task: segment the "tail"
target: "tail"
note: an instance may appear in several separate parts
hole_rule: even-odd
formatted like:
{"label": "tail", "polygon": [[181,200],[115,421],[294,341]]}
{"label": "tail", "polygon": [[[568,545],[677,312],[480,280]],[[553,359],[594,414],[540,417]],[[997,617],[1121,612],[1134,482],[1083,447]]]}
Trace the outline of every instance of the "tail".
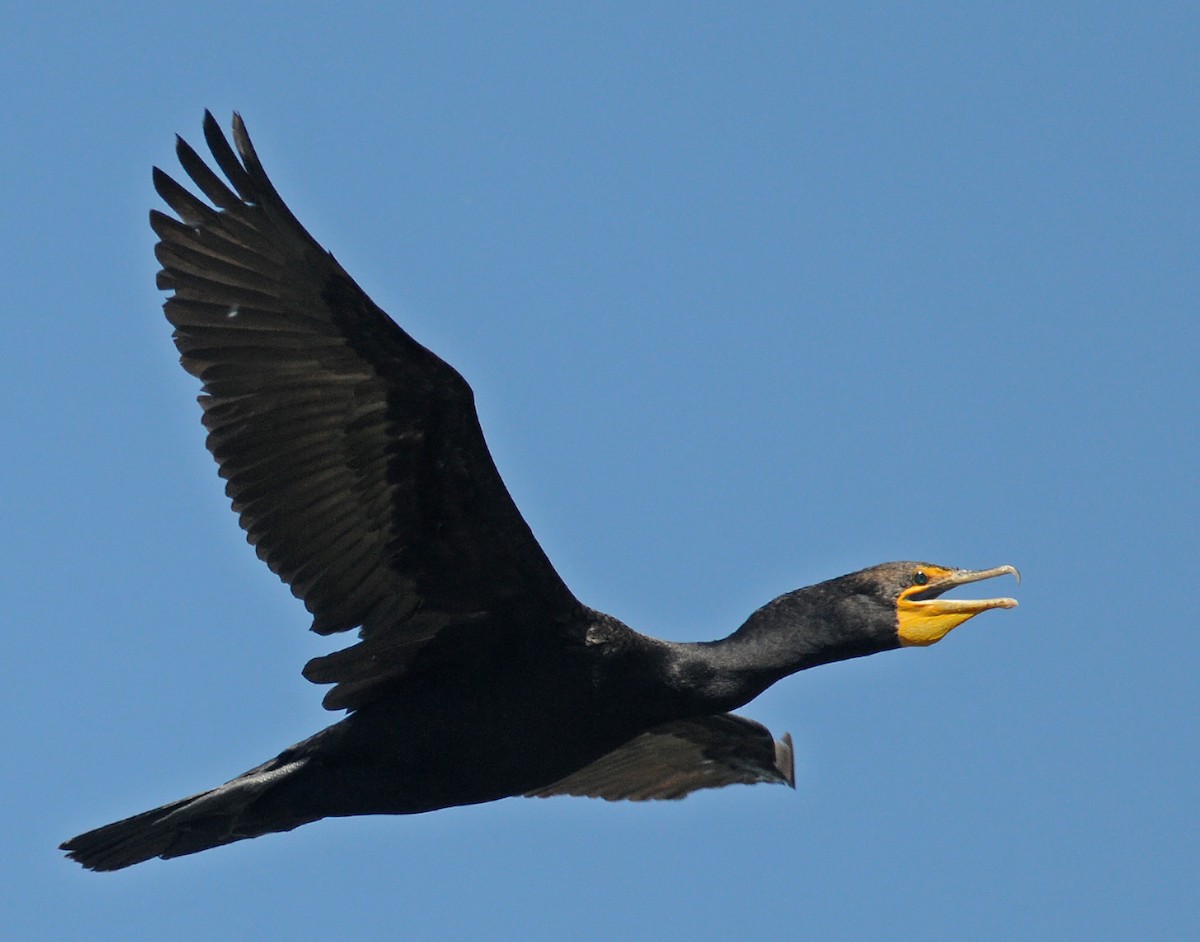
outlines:
{"label": "tail", "polygon": [[288,830],[321,816],[272,813],[260,800],[270,791],[299,772],[309,761],[306,757],[283,763],[280,757],[214,789],[181,799],[79,835],[62,844],[61,849],[86,868],[98,871],[118,870],[155,857],[172,858],[271,832]]}

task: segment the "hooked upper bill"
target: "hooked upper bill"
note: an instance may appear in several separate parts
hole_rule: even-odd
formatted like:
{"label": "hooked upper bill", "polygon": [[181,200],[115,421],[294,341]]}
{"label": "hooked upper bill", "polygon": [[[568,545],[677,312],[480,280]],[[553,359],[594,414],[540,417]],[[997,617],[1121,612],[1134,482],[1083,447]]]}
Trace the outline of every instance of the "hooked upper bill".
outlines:
{"label": "hooked upper bill", "polygon": [[1017,600],[1006,597],[983,599],[942,599],[942,594],[956,587],[1004,575],[1012,575],[1020,583],[1020,573],[1014,566],[1007,565],[983,570],[948,569],[935,566],[924,566],[917,574],[925,577],[925,581],[919,582],[901,592],[897,601],[897,630],[901,646],[926,646],[938,641],[954,628],[983,611],[1017,607]]}

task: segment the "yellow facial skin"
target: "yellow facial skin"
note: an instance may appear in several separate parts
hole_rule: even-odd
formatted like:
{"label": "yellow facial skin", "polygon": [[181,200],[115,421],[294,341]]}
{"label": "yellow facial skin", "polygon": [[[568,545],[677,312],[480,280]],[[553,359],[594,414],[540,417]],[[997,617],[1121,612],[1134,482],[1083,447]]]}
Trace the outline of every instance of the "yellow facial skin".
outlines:
{"label": "yellow facial skin", "polygon": [[937,596],[953,587],[1008,574],[1020,581],[1020,573],[1013,567],[1008,565],[985,570],[955,570],[934,566],[923,566],[914,571],[914,584],[901,592],[897,600],[898,635],[902,646],[926,646],[938,642],[951,630],[981,612],[991,609],[1016,607],[1018,603],[1013,598],[997,598],[980,600],[942,599]]}

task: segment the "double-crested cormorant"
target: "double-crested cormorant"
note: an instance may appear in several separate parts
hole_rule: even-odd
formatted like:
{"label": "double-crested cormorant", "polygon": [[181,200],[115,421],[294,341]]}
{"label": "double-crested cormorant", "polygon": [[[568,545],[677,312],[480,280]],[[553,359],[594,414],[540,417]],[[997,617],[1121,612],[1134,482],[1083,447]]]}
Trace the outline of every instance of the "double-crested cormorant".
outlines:
{"label": "double-crested cormorant", "polygon": [[794,783],[791,740],[776,741],[763,725],[731,713],[784,676],[817,665],[908,645],[929,645],[980,611],[1015,606],[1013,599],[942,600],[949,588],[1015,571],[1010,565],[973,572],[911,561],[883,564],[783,595],[754,612],[730,637],[709,643],[674,643],[645,636],[579,602],[556,573],[515,506],[487,450],[467,382],[391,320],[296,220],[266,176],[239,116],[233,117],[235,151],[207,112],[204,135],[225,183],[180,139],[178,160],[211,207],[155,168],[155,188],[179,219],[152,210],[160,288],[174,293],[164,304],[185,369],[200,379],[206,440],[250,544],[313,613],[312,630],[324,634],[359,628],[359,642],[306,664],[304,677],[331,687],[324,706],[351,711],[344,719],[222,786],[77,836],[61,846],[86,868],[111,871],[154,857],[173,857],[335,816],[421,812],[513,796],[570,794],[617,799],[679,798],[694,790],[736,783]]}

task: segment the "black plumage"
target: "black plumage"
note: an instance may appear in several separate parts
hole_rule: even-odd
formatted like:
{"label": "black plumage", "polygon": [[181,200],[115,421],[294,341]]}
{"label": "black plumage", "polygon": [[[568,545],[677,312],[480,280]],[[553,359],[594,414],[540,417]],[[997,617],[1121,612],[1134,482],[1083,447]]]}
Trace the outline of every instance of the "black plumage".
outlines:
{"label": "black plumage", "polygon": [[418,812],[518,795],[587,795],[612,799],[677,798],[697,789],[736,783],[794,782],[791,738],[776,741],[759,723],[729,713],[782,677],[810,666],[932,640],[906,625],[956,619],[1015,602],[935,602],[948,587],[1012,570],[1008,567],[974,573],[915,563],[888,563],[784,595],[760,609],[723,642],[675,643],[647,637],[578,601],[553,569],[507,492],[485,444],[468,384],[455,370],[414,340],[381,311],[292,215],[268,179],[236,114],[232,148],[209,113],[204,136],[226,183],[181,139],[176,148],[182,166],[211,207],[156,168],[154,185],[175,216],[152,211],[161,288],[172,293],[164,306],[185,369],[200,379],[207,440],[235,511],[257,553],[306,605],[321,635],[358,628],[357,644],[308,662],[304,677],[331,686],[324,705],[351,711],[343,720],[224,785],[81,835],[62,845],[72,857],[93,870],[117,869],[155,856],[173,857],[331,816]]}

